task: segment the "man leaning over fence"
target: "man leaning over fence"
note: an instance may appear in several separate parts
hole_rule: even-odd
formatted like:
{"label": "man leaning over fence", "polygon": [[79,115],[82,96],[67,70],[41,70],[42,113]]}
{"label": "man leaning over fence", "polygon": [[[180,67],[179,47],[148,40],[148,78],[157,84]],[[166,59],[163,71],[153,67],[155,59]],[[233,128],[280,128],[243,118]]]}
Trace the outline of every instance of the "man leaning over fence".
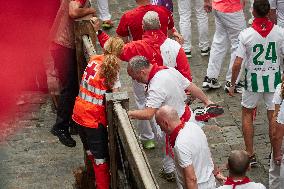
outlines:
{"label": "man leaning over fence", "polygon": [[[146,57],[150,62],[152,64],[164,65],[174,67],[184,76],[191,81],[191,75],[189,63],[184,52],[179,43],[174,40],[170,39],[165,35],[161,29],[161,25],[158,13],[153,11],[149,11],[144,15],[142,23],[144,32],[141,40],[133,41],[125,45],[121,54],[120,57],[121,60],[128,61],[133,57],[137,55],[141,55]],[[155,127],[152,121],[150,122],[147,120],[142,120],[138,122],[138,126],[140,135],[144,148],[150,149],[155,147],[154,142],[154,134],[152,131],[153,127]],[[133,87],[135,98],[136,104],[139,109],[143,109],[145,106],[145,85],[137,82],[133,79]],[[104,42],[110,37],[103,32],[98,32],[98,38],[102,47],[104,46]],[[95,30],[97,29],[98,25],[95,25]]]}
{"label": "man leaning over fence", "polygon": [[[203,102],[205,106],[211,105],[212,112],[220,108],[216,106],[213,106],[213,102],[208,99],[201,89],[191,82],[181,74],[176,69],[169,67],[163,66],[159,66],[156,64],[150,64],[146,58],[142,56],[136,56],[131,59],[127,67],[127,71],[130,76],[134,80],[141,83],[147,84],[147,94],[146,101],[144,109],[136,110],[129,111],[128,114],[130,118],[141,120],[148,120],[152,119],[154,115],[159,108],[164,105],[168,105],[172,106],[178,113],[180,119],[186,122],[195,119],[190,108],[185,102],[186,98],[186,91],[190,92],[193,96],[199,99]],[[163,160],[163,167],[160,172],[160,176],[170,181],[175,179],[174,172],[175,168],[171,153],[171,149],[167,144],[166,154]],[[156,127],[156,132],[159,138],[165,139],[165,135],[159,131],[157,124]]]}
{"label": "man leaning over fence", "polygon": [[155,117],[162,131],[163,131],[169,135],[169,141],[171,146],[174,150],[175,159],[177,184],[179,189],[189,189],[193,188],[204,189],[215,189],[216,185],[215,178],[221,181],[225,181],[225,178],[218,170],[214,165],[211,155],[206,136],[202,129],[196,123],[190,122],[185,122],[181,121],[177,112],[173,107],[167,106],[163,106],[156,112]]}

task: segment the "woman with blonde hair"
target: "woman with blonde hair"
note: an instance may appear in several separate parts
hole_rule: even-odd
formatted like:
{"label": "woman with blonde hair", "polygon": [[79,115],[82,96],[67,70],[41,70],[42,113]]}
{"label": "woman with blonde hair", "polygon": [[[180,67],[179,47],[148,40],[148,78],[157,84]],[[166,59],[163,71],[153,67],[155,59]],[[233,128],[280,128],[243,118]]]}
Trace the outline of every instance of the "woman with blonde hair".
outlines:
{"label": "woman with blonde hair", "polygon": [[83,74],[79,92],[79,94],[76,99],[73,111],[72,119],[78,124],[78,132],[85,150],[88,152],[88,159],[90,159],[92,163],[95,175],[96,189],[109,189],[110,182],[110,178],[108,160],[108,150],[107,123],[104,98],[106,93],[117,91],[121,85],[118,78],[120,66],[120,59],[118,58],[124,45],[123,40],[117,37],[111,37],[106,43],[104,47],[104,55],[94,55],[90,60]]}

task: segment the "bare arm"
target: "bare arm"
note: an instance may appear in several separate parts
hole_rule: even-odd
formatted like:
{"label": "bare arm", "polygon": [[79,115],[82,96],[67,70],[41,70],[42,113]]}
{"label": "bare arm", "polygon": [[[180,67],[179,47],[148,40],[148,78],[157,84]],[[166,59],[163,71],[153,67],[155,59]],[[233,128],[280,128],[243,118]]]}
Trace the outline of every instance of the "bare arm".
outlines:
{"label": "bare arm", "polygon": [[274,130],[275,131],[274,134],[275,137],[273,141],[272,142],[273,152],[273,156],[276,163],[276,164],[280,165],[282,157],[281,147],[284,133],[284,126],[276,122],[276,118],[277,118],[280,106],[281,105],[275,105],[275,110],[272,122],[273,122]]}
{"label": "bare arm", "polygon": [[158,109],[156,108],[151,108],[147,107],[144,109],[140,110],[136,110],[128,111],[128,114],[129,118],[141,120],[148,120],[152,119]]}
{"label": "bare arm", "polygon": [[80,18],[88,15],[93,14],[96,12],[95,9],[91,8],[83,8],[81,4],[79,2],[75,1],[71,1],[69,4],[69,16],[74,19]]}
{"label": "bare arm", "polygon": [[185,181],[186,189],[198,189],[197,180],[194,169],[195,168],[191,165],[190,165],[185,168],[183,170],[184,177]]}
{"label": "bare arm", "polygon": [[189,93],[193,95],[192,96],[197,98],[201,100],[204,104],[206,106],[213,103],[213,102],[208,99],[208,98],[201,89],[194,84],[195,83],[190,83],[190,84],[186,89],[186,91],[191,92]]}
{"label": "bare arm", "polygon": [[184,39],[182,35],[176,31],[178,30],[175,29],[175,27],[169,30],[168,31],[168,37],[173,37],[175,41],[176,41],[180,44],[182,45],[184,43]]}
{"label": "bare arm", "polygon": [[235,83],[239,74],[241,67],[243,59],[243,58],[237,56],[234,62],[232,69],[231,85],[231,86],[229,90],[229,94],[230,96],[234,96]]}

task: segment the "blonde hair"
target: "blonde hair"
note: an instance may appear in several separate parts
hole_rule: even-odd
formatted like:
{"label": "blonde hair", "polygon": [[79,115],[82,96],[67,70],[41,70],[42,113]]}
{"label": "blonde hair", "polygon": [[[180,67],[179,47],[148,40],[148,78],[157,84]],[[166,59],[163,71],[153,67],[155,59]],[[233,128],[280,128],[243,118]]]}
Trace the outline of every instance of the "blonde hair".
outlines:
{"label": "blonde hair", "polygon": [[114,84],[117,79],[120,67],[119,63],[120,61],[118,57],[121,53],[124,43],[122,39],[118,37],[110,37],[105,44],[104,47],[105,52],[104,53],[105,57],[103,62],[101,66],[100,72],[100,76],[104,78],[105,78],[105,85],[110,89],[112,89]]}

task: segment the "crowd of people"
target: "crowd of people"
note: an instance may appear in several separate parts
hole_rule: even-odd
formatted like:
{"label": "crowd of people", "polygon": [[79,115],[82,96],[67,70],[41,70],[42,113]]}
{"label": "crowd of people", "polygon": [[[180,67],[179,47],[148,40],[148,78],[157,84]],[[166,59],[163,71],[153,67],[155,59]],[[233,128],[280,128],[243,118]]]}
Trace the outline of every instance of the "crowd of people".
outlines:
{"label": "crowd of people", "polygon": [[[259,102],[262,98],[266,105],[269,124],[269,135],[272,148],[269,175],[269,188],[284,188],[284,161],[282,156],[284,129],[284,105],[282,104],[284,95],[284,83],[281,79],[284,50],[284,31],[282,27],[284,11],[281,0],[254,0],[252,8],[253,21],[250,27],[246,26],[244,10],[246,1],[236,0],[232,1],[224,0],[204,0],[194,2],[198,27],[200,56],[209,56],[207,72],[201,87],[207,90],[221,88],[218,78],[228,47],[231,46],[231,55],[224,88],[225,92],[232,96],[236,93],[242,93],[242,129],[245,146],[245,150],[236,150],[223,156],[229,156],[227,166],[229,174],[226,178],[213,161],[206,137],[199,123],[224,114],[224,109],[211,101],[201,89],[193,83],[192,78],[189,58],[192,57],[191,7],[193,2],[189,0],[177,0],[177,6],[180,18],[179,27],[181,33],[176,29],[173,17],[174,3],[170,0],[136,0],[137,7],[127,11],[123,14],[116,29],[116,36],[110,36],[103,31],[114,27],[108,7],[108,0],[97,0],[99,15],[88,0],[61,0],[61,4],[52,28],[52,41],[50,49],[61,84],[61,89],[57,112],[56,122],[51,131],[65,146],[76,147],[76,141],[71,137],[69,129],[71,125],[75,125],[89,160],[91,160],[97,189],[106,189],[110,188],[109,156],[107,130],[107,121],[104,97],[106,93],[120,91],[121,85],[119,80],[120,62],[124,61],[128,62],[127,73],[132,78],[134,97],[138,110],[131,110],[127,112],[130,119],[137,119],[137,127],[142,145],[146,149],[153,149],[160,142],[164,147],[162,165],[159,175],[169,182],[176,182],[179,189],[216,189],[216,180],[221,183],[220,189],[232,189],[267,188],[262,184],[254,182],[247,177],[246,172],[252,167],[257,166],[258,162],[253,146],[254,129],[253,124],[254,115]],[[91,19],[92,26],[96,32],[98,40],[103,50],[103,54],[91,56],[78,87],[77,68],[75,53],[75,41],[73,27],[74,19],[86,17],[98,16],[102,23],[96,19]],[[211,46],[208,34],[208,18],[207,13],[214,12],[216,29]],[[204,108],[194,112],[187,102],[187,98],[200,100],[204,104]],[[240,80],[244,74],[244,83]]]}

